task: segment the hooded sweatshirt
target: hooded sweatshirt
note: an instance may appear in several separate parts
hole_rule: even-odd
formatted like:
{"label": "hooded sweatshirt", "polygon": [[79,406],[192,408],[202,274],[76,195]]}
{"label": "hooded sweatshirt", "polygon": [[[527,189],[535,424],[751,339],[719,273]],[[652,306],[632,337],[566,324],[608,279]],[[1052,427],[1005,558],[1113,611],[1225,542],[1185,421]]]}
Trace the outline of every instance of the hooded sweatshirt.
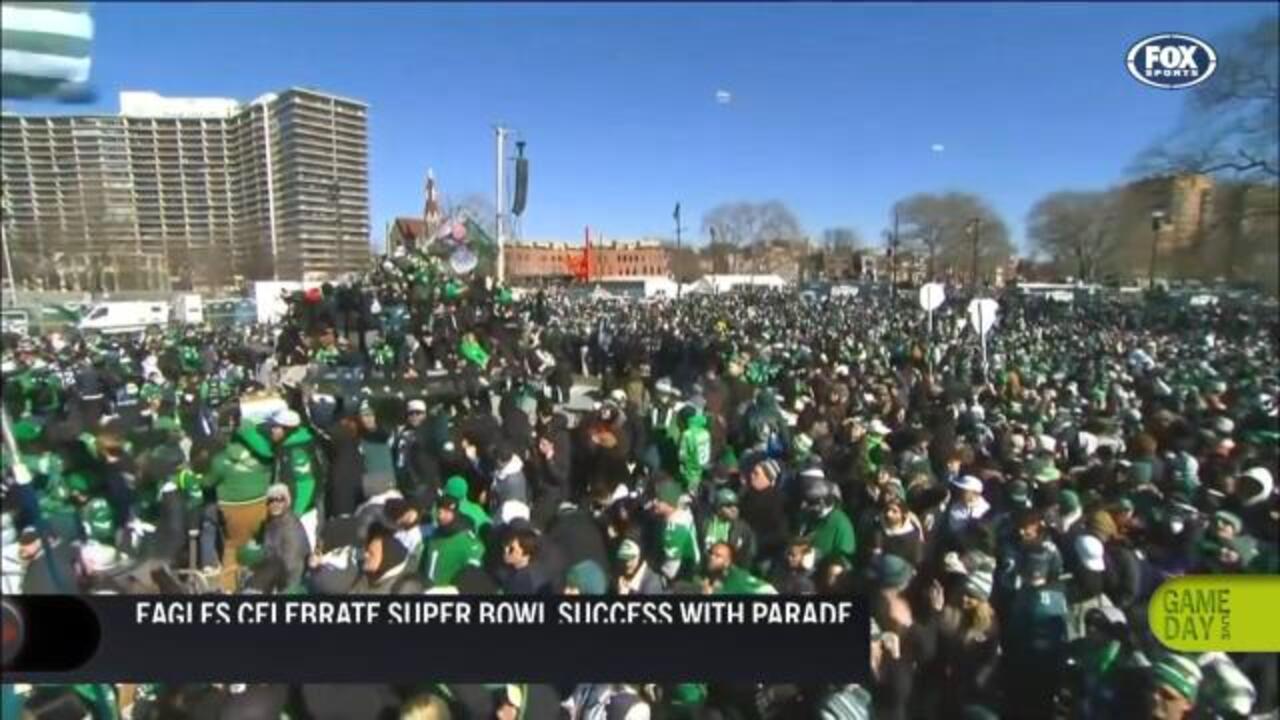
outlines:
{"label": "hooded sweatshirt", "polygon": [[444,490],[445,494],[457,499],[459,504],[458,510],[461,515],[469,520],[477,534],[482,533],[485,527],[491,524],[491,518],[480,505],[468,499],[469,488],[466,479],[460,476],[452,476],[446,483]]}
{"label": "hooded sweatshirt", "polygon": [[679,450],[680,477],[687,493],[695,494],[702,480],[704,469],[710,465],[712,454],[712,443],[706,415],[697,413],[690,417],[686,428],[681,438]]}
{"label": "hooded sweatshirt", "polygon": [[205,475],[202,482],[206,488],[215,488],[219,503],[251,503],[264,500],[274,464],[274,451],[268,438],[253,424],[242,424],[237,430],[228,446],[214,458],[210,472]]}
{"label": "hooded sweatshirt", "polygon": [[424,555],[422,574],[430,580],[433,586],[451,586],[459,572],[469,566],[482,567],[486,548],[466,522],[455,521],[450,526],[440,526],[427,545],[427,551]]}
{"label": "hooded sweatshirt", "polygon": [[300,427],[293,430],[282,442],[275,463],[275,480],[289,486],[293,499],[293,510],[298,516],[307,512],[313,507],[317,483],[317,463],[314,451],[314,438],[309,428]]}

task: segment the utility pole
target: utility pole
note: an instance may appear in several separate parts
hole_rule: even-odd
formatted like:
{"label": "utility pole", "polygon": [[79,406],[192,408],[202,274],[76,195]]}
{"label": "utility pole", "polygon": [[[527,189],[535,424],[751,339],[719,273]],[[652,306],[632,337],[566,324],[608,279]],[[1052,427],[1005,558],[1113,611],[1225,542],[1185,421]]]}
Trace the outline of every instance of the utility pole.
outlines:
{"label": "utility pole", "polygon": [[508,130],[499,124],[495,129],[496,141],[496,155],[495,220],[495,227],[497,247],[497,260],[496,269],[498,282],[503,283],[505,279],[505,238],[504,234],[505,182],[504,174],[505,166],[505,142]]}

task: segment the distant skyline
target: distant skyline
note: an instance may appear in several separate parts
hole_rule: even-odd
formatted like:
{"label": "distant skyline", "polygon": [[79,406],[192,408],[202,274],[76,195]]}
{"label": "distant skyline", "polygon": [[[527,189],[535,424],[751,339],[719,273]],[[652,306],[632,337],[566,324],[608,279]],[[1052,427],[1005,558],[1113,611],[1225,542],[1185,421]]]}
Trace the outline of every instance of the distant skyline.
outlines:
{"label": "distant skyline", "polygon": [[377,242],[394,216],[421,214],[426,171],[432,167],[445,198],[494,194],[493,126],[501,121],[526,142],[531,168],[529,203],[520,228],[525,239],[579,240],[586,225],[613,238],[673,236],[672,208],[681,202],[687,241],[701,242],[701,215],[719,203],[778,199],[794,210],[811,238],[830,227],[855,227],[867,244],[877,245],[895,201],[917,192],[965,191],[981,195],[1003,216],[1020,251],[1027,251],[1023,222],[1034,201],[1054,190],[1101,189],[1124,182],[1133,157],[1176,125],[1186,94],[1142,86],[1125,73],[1124,56],[1132,42],[1159,31],[1187,32],[1213,42],[1224,33],[1275,13],[1274,4],[701,4],[401,4],[111,3],[94,4],[96,28],[92,81],[99,98],[88,107],[7,101],[4,110],[25,114],[114,113],[122,90],[149,90],[168,96],[251,98],[299,85],[354,98],[369,104],[371,228]]}

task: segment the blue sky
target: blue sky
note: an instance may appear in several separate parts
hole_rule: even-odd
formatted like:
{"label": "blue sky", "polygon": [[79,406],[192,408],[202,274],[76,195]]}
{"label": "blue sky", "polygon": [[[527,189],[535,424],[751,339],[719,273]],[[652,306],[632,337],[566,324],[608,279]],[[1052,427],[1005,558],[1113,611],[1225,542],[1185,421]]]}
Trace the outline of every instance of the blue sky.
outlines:
{"label": "blue sky", "polygon": [[[100,111],[115,113],[119,90],[150,90],[173,96],[226,96],[244,100],[297,84],[361,99],[370,105],[370,203],[374,235],[395,215],[420,215],[424,172],[432,166],[446,196],[493,192],[494,122],[508,124],[528,142],[532,182],[522,230],[526,239],[578,239],[586,225],[615,238],[672,234],[672,206],[680,200],[693,237],[703,212],[724,201],[779,199],[789,205],[814,237],[828,226],[852,226],[877,244],[894,201],[914,192],[960,190],[981,194],[1001,213],[1020,243],[1025,213],[1039,197],[1054,190],[1100,188],[1121,181],[1133,156],[1176,123],[1185,95],[1142,86],[1125,73],[1125,52],[1135,40],[1160,31],[1182,31],[1208,39],[1274,11],[1274,4],[585,4],[96,3],[95,82]],[[16,112],[68,112],[69,107],[17,102],[5,105]],[[731,103],[716,103],[717,90],[731,92]]]}

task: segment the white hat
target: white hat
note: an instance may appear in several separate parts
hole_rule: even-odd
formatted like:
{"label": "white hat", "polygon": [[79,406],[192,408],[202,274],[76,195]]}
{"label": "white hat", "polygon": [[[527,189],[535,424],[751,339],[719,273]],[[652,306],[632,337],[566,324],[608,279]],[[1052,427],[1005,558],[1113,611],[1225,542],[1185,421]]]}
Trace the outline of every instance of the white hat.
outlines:
{"label": "white hat", "polygon": [[1102,572],[1105,568],[1103,541],[1089,534],[1080,534],[1075,541],[1075,549],[1082,566],[1089,570],[1096,572]]}
{"label": "white hat", "polygon": [[1039,449],[1049,453],[1055,453],[1057,446],[1056,440],[1051,436],[1046,434],[1042,434],[1037,437],[1036,443]]}
{"label": "white hat", "polygon": [[418,399],[408,401],[407,406],[407,411],[410,413],[418,412],[419,413],[426,413],[427,409],[425,401]]}
{"label": "white hat", "polygon": [[982,481],[971,475],[965,475],[952,480],[951,484],[962,490],[974,492],[978,493],[982,493],[984,488]]}
{"label": "white hat", "polygon": [[270,422],[275,425],[285,428],[297,428],[301,423],[301,419],[298,413],[291,409],[284,409],[273,413],[270,417]]}
{"label": "white hat", "polygon": [[609,393],[609,399],[621,405],[627,404],[627,395],[622,389],[615,389]]}
{"label": "white hat", "polygon": [[526,504],[517,500],[508,500],[501,505],[500,512],[500,519],[503,524],[508,524],[517,519],[525,520],[529,520],[530,516],[530,509]]}
{"label": "white hat", "polygon": [[892,432],[890,428],[882,422],[879,418],[874,418],[868,427],[869,431],[878,435],[887,435]]}

